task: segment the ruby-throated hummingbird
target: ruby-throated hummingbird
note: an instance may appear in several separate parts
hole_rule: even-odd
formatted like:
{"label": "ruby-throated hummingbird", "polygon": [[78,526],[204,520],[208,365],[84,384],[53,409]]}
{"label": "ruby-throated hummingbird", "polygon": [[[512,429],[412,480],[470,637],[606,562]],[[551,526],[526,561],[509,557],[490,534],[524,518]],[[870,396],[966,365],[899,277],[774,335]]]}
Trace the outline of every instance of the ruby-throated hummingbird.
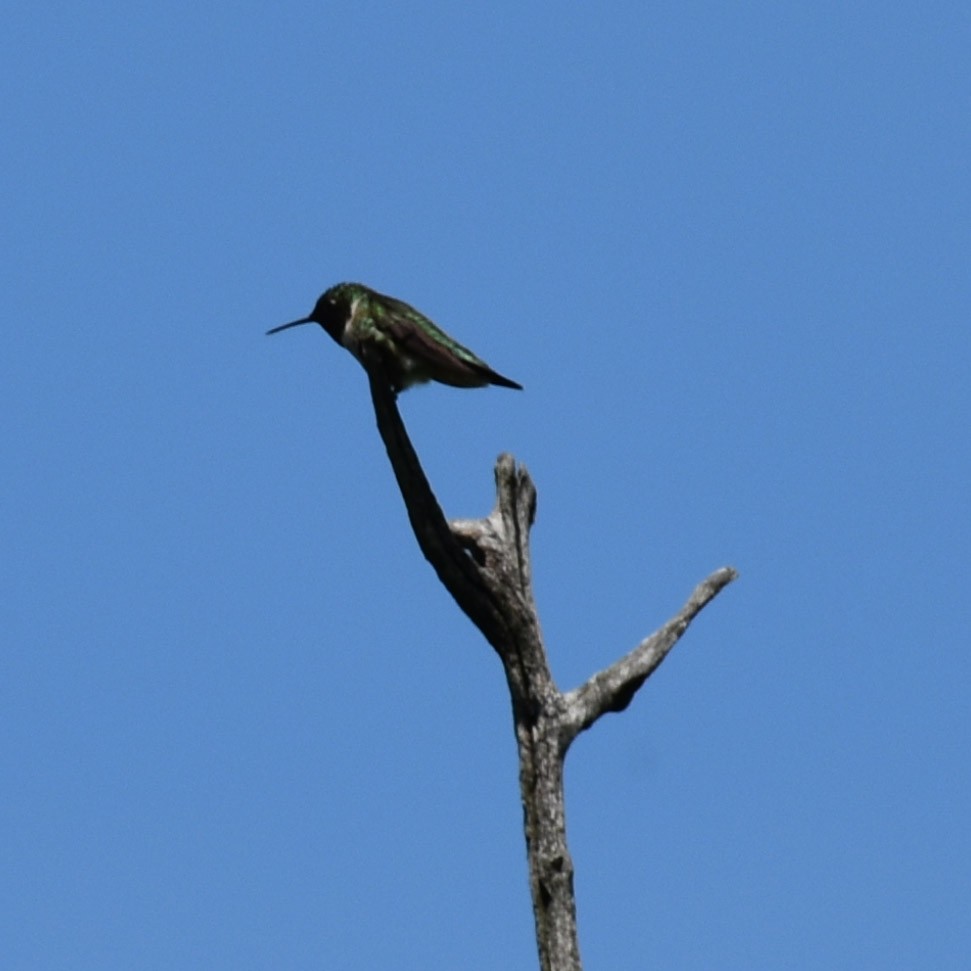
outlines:
{"label": "ruby-throated hummingbird", "polygon": [[495,385],[518,389],[522,386],[496,372],[472,352],[446,334],[425,316],[403,301],[381,294],[361,284],[341,283],[323,293],[309,316],[275,327],[266,333],[271,334],[302,324],[317,323],[337,342],[362,361],[378,361],[395,393],[416,384],[433,380],[448,385],[465,388]]}

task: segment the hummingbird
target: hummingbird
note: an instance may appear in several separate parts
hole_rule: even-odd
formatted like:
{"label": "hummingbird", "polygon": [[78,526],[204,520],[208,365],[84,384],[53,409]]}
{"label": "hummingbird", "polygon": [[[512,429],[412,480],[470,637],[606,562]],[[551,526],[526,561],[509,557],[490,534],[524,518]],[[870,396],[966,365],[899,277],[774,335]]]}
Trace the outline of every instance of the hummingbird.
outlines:
{"label": "hummingbird", "polygon": [[339,344],[361,361],[378,361],[395,394],[421,382],[435,381],[455,387],[468,388],[496,385],[521,390],[521,385],[493,370],[471,351],[456,341],[409,304],[357,283],[340,283],[323,292],[308,316],[273,328],[266,333],[273,334],[295,326],[312,323],[318,324]]}

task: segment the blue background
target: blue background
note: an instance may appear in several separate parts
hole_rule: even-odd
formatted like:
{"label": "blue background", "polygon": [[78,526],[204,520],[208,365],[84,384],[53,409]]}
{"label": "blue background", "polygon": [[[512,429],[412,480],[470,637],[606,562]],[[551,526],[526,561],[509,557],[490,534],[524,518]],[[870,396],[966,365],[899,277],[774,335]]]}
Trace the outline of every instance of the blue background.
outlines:
{"label": "blue background", "polygon": [[341,279],[359,280],[411,302],[527,390],[419,388],[400,399],[406,422],[447,515],[470,518],[491,509],[494,456],[509,450],[531,470],[540,494],[533,549],[537,598],[557,683],[570,689],[662,624],[711,570],[732,563],[742,574],[703,614],[625,714],[607,717],[577,741],[566,766],[582,953],[589,968],[965,968],[971,943],[969,479],[971,251],[969,8],[957,3],[356,3],[7,5],[0,26],[4,342],[0,362],[0,937],[4,969],[527,968],[536,966],[509,703],[498,661],[420,557],[375,429],[363,371],[315,327],[264,338],[266,328],[308,313],[320,291]]}

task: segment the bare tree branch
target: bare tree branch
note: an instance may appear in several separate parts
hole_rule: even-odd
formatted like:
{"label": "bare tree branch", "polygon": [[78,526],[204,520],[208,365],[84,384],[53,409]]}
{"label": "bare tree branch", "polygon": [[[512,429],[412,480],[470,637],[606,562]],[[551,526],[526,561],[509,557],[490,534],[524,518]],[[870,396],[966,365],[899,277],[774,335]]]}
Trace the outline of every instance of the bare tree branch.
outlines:
{"label": "bare tree branch", "polygon": [[567,744],[605,713],[623,711],[646,680],[661,663],[697,615],[724,587],[739,576],[733,568],[726,567],[718,570],[697,586],[680,612],[628,654],[594,675],[585,684],[565,694],[567,712],[565,728],[568,734]]}
{"label": "bare tree branch", "polygon": [[379,371],[367,369],[378,428],[384,443],[403,497],[411,524],[423,554],[460,607],[493,645],[505,642],[508,636],[503,620],[479,576],[480,569],[452,533],[428,482],[402,422],[393,392]]}
{"label": "bare tree branch", "polygon": [[528,537],[536,512],[536,489],[526,469],[508,455],[500,455],[495,467],[496,505],[484,519],[447,522],[425,476],[398,412],[395,396],[377,364],[366,364],[377,423],[420,547],[445,587],[497,652],[503,664],[510,693],[520,765],[520,783],[531,890],[541,971],[581,971],[576,925],[573,867],[566,840],[563,769],[566,752],[573,739],[605,712],[622,710],[704,606],[737,575],[732,568],[720,569],[699,586],[680,613],[628,655],[565,696],[558,690],[548,664],[532,589]]}

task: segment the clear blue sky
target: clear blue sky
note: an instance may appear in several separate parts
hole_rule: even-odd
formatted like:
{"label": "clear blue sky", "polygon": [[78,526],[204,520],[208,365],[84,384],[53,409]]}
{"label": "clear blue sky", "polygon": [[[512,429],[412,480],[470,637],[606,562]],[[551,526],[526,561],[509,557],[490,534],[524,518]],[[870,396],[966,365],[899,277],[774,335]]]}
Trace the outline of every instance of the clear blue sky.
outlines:
{"label": "clear blue sky", "polygon": [[355,3],[7,5],[0,28],[5,339],[0,364],[0,835],[0,964],[11,971],[103,969],[504,969],[536,966],[510,714],[499,663],[420,557],[375,429],[363,371],[321,332],[309,327],[266,339],[265,329],[306,313],[325,286],[356,279],[412,302],[527,390],[419,388],[401,398],[403,415],[447,514],[468,518],[491,508],[493,459],[508,450],[529,466],[540,492],[533,548],[538,601],[556,679],[568,689],[633,646],[679,608],[697,581],[726,563],[741,570],[623,715],[606,717],[570,751],[567,798],[583,953],[589,969],[965,968],[971,946],[971,595],[968,591],[971,377],[970,15],[966,4],[822,3]]}

